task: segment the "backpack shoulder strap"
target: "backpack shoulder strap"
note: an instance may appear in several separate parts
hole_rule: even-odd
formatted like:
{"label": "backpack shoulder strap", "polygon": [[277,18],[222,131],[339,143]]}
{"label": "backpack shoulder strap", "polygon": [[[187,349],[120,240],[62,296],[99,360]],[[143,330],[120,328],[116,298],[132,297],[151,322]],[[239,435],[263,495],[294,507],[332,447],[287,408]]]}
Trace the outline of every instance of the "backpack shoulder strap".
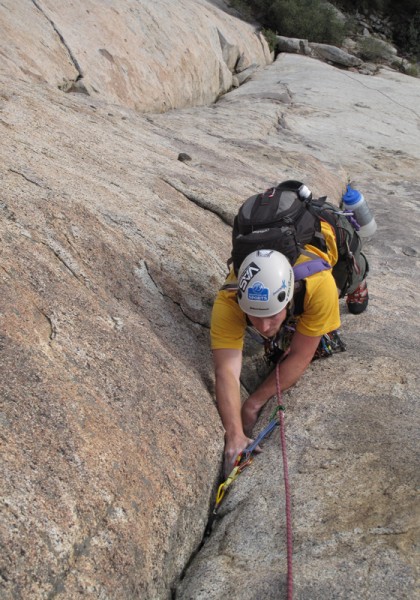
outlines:
{"label": "backpack shoulder strap", "polygon": [[326,270],[328,270],[332,268],[330,264],[325,260],[320,257],[318,257],[308,261],[307,261],[293,267],[295,281],[298,281],[316,273]]}
{"label": "backpack shoulder strap", "polygon": [[237,291],[238,289],[238,284],[237,282],[235,283],[228,283],[221,286],[220,291]]}

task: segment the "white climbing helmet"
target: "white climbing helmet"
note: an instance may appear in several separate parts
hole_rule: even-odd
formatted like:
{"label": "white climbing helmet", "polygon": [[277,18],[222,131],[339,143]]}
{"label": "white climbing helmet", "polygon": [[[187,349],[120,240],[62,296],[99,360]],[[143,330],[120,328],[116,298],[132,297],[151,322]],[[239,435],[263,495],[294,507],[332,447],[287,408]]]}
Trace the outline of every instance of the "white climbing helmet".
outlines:
{"label": "white climbing helmet", "polygon": [[292,298],[294,289],[294,275],[293,270],[287,258],[282,254],[273,250],[257,250],[247,256],[240,266],[238,280],[238,290],[237,295],[240,308],[248,315],[262,317],[270,317],[280,312],[289,302]]}

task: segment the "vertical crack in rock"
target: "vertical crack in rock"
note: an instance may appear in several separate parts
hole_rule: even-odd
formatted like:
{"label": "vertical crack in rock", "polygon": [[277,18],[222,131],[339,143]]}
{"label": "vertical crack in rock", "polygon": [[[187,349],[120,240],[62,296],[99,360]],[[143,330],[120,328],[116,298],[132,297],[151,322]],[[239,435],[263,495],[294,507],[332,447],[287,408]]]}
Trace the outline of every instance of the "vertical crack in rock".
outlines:
{"label": "vertical crack in rock", "polygon": [[220,46],[222,53],[222,57],[225,64],[231,73],[234,73],[237,65],[241,57],[241,54],[238,46],[234,44],[229,43],[218,27],[217,29],[219,40]]}
{"label": "vertical crack in rock", "polygon": [[[405,109],[410,112],[418,118],[420,119],[420,114],[413,109],[397,101],[389,95],[384,92],[383,91],[369,86],[359,80],[356,79],[349,74],[344,72],[344,75],[353,81],[370,90],[380,94],[381,95],[386,98],[392,103],[401,108]],[[420,127],[420,122],[419,125]]]}
{"label": "vertical crack in rock", "polygon": [[37,8],[50,24],[68,53],[69,57],[75,68],[78,73],[76,80],[77,81],[83,78],[83,73],[81,68],[77,60],[71,50],[69,46],[53,21],[44,11],[40,6],[37,0],[32,0],[33,4]]}
{"label": "vertical crack in rock", "polygon": [[164,292],[158,284],[154,280],[147,264],[144,260],[144,270],[147,274],[148,277],[160,295],[165,299],[169,299],[173,304],[179,308],[182,313],[189,321],[195,325],[198,325],[206,329],[210,329],[208,325],[199,321],[192,319],[185,311],[181,303],[170,296]]}
{"label": "vertical crack in rock", "polygon": [[192,194],[193,193],[187,191],[180,186],[175,184],[171,181],[163,177],[162,180],[175,190],[183,195],[187,199],[195,204],[199,207],[210,212],[220,218],[222,222],[231,227],[233,223],[231,223],[226,215],[219,211],[214,209],[206,204],[205,200],[196,195]]}
{"label": "vertical crack in rock", "polygon": [[[215,500],[219,484],[223,482],[225,478],[223,475],[223,467],[221,466],[217,482],[212,491],[211,502],[208,513],[208,519],[203,534],[202,538],[195,549],[193,550],[182,571],[177,582],[171,587],[171,600],[176,600],[180,599],[179,592],[180,585],[187,575],[190,568],[201,552],[213,533],[214,529],[220,525],[224,518],[234,511],[240,513],[244,500],[238,499],[234,505],[229,508],[227,508],[225,503],[221,512],[214,513],[214,508]],[[220,540],[219,542],[219,555],[224,554],[220,549]],[[229,490],[225,493],[228,494]]]}

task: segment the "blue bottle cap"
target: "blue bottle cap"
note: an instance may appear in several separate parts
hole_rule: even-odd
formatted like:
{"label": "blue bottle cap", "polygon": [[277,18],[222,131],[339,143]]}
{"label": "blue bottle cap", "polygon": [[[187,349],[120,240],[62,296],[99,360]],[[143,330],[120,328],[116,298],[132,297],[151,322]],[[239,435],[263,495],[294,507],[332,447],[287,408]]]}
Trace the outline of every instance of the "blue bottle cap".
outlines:
{"label": "blue bottle cap", "polygon": [[362,195],[359,191],[354,189],[349,185],[347,185],[347,189],[346,193],[342,196],[342,199],[345,204],[350,205],[356,204],[362,197]]}

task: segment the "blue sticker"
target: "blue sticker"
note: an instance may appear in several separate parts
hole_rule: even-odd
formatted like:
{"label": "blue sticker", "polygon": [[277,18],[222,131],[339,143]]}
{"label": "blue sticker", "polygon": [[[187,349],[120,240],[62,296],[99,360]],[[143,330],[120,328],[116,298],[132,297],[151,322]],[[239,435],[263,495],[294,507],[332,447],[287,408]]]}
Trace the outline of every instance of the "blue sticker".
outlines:
{"label": "blue sticker", "polygon": [[261,282],[255,282],[252,286],[248,288],[247,292],[249,301],[255,301],[268,302],[269,298],[269,291],[267,287],[266,289]]}

